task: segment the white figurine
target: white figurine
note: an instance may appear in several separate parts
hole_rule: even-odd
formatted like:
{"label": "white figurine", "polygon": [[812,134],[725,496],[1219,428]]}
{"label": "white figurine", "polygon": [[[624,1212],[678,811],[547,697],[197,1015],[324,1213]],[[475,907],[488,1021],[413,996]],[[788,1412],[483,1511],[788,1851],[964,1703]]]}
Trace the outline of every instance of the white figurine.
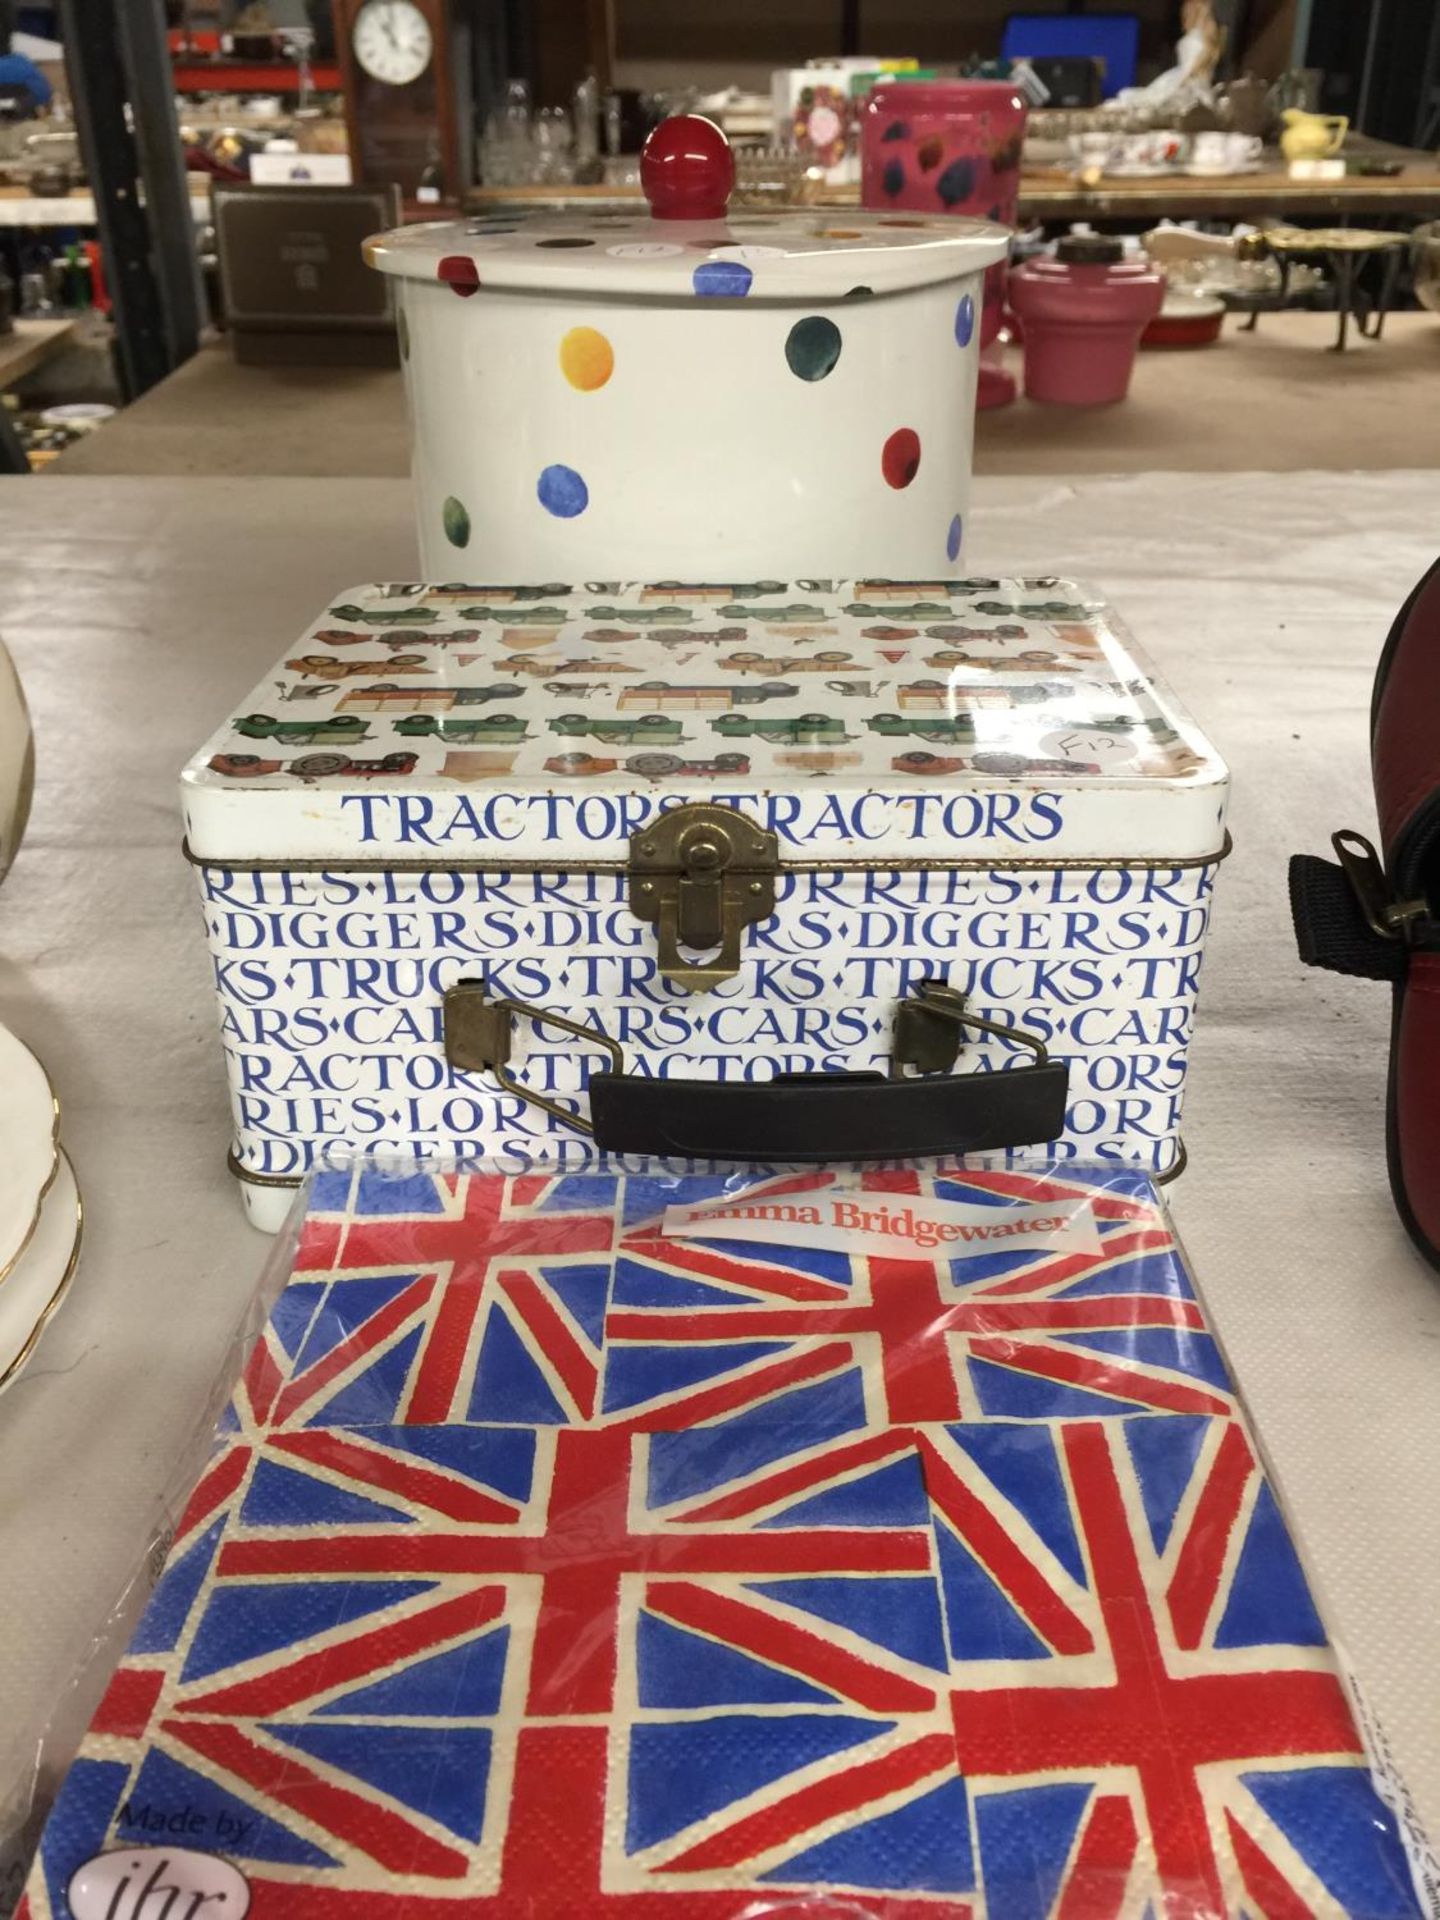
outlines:
{"label": "white figurine", "polygon": [[1108,105],[1113,109],[1124,111],[1166,109],[1179,114],[1198,103],[1212,102],[1214,74],[1225,45],[1226,34],[1215,18],[1211,0],[1184,0],[1181,16],[1182,35],[1175,48],[1176,63],[1145,86],[1122,90]]}

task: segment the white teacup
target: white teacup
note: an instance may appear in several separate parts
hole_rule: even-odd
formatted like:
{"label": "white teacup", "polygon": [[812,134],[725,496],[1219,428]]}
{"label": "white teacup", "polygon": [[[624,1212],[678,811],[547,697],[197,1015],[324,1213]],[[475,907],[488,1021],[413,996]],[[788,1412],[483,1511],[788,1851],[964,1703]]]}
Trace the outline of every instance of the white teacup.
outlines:
{"label": "white teacup", "polygon": [[1258,136],[1247,135],[1237,131],[1217,131],[1201,131],[1192,137],[1191,162],[1202,167],[1237,169],[1253,162],[1261,154],[1262,142]]}
{"label": "white teacup", "polygon": [[1073,158],[1081,167],[1105,169],[1111,162],[1118,144],[1116,135],[1104,130],[1091,130],[1072,136],[1069,143]]}
{"label": "white teacup", "polygon": [[1157,167],[1176,164],[1185,150],[1185,137],[1175,130],[1151,130],[1125,136],[1121,144],[1123,163],[1131,167]]}

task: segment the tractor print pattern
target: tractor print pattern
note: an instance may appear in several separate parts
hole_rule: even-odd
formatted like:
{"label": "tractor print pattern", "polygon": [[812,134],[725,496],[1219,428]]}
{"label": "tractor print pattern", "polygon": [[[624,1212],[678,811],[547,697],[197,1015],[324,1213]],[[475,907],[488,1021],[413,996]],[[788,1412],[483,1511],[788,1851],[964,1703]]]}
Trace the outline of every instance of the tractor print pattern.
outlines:
{"label": "tractor print pattern", "polygon": [[[480,584],[371,584],[342,592],[200,758],[201,778],[281,786],[355,772],[370,781],[474,781],[487,770],[552,790],[587,780],[618,788],[744,771],[759,780],[805,777],[848,785],[975,778],[1075,777],[1174,782],[1206,768],[1205,749],[1138,673],[1103,602],[1068,579],[1016,579]],[[452,747],[503,749],[499,755],[452,753]]]}

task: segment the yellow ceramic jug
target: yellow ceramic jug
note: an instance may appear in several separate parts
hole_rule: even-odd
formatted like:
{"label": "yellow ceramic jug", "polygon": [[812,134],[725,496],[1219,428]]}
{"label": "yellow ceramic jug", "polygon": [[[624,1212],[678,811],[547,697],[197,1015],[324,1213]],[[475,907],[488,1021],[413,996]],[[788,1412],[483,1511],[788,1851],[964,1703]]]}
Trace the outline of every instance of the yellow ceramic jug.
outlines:
{"label": "yellow ceramic jug", "polygon": [[1349,126],[1348,117],[1311,113],[1298,108],[1286,108],[1282,116],[1285,126],[1280,142],[1283,154],[1288,161],[1325,158],[1338,154]]}

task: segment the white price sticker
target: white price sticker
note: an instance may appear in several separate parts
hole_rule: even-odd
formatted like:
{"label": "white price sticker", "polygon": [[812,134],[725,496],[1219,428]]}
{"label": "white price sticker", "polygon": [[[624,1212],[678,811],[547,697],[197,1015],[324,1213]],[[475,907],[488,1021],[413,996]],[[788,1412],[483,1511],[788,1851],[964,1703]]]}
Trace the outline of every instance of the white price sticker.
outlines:
{"label": "white price sticker", "polygon": [[673,1239],[718,1239],[820,1247],[844,1252],[897,1259],[961,1259],[994,1252],[1027,1250],[1098,1257],[1101,1250],[1098,1226],[1088,1202],[1057,1202],[1035,1205],[977,1205],[935,1198],[873,1191],[837,1180],[834,1184],[788,1192],[763,1189],[694,1206],[667,1208],[660,1232]]}

